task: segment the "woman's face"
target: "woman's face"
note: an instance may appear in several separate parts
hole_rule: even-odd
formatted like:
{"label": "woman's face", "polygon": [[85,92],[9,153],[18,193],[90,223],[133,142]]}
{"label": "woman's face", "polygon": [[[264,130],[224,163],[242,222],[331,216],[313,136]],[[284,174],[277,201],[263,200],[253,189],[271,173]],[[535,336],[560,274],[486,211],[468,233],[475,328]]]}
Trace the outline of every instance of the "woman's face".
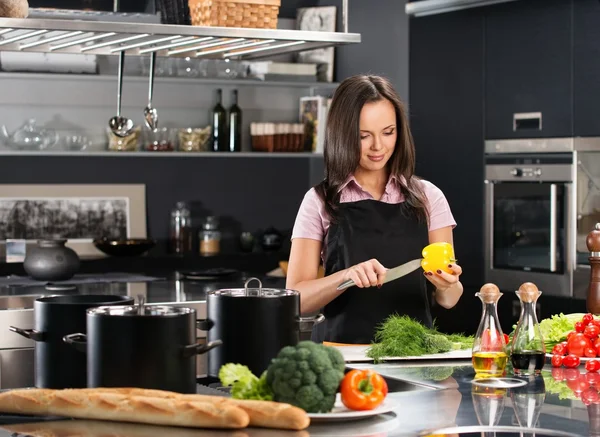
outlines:
{"label": "woman's face", "polygon": [[359,123],[361,147],[361,153],[359,165],[363,170],[370,171],[379,171],[384,168],[392,155],[394,151],[397,137],[396,114],[395,109],[391,102],[386,99],[374,102],[366,103],[361,110]]}

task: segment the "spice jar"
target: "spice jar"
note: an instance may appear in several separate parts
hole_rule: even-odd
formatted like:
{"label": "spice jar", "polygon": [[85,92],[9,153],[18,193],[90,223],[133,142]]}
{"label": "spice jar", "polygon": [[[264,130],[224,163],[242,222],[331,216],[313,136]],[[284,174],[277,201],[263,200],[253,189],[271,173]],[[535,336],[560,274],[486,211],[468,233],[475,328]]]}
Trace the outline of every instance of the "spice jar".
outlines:
{"label": "spice jar", "polygon": [[217,255],[220,251],[221,233],[218,228],[219,225],[218,218],[213,216],[208,216],[203,224],[203,229],[199,232],[200,250],[200,254],[204,256]]}

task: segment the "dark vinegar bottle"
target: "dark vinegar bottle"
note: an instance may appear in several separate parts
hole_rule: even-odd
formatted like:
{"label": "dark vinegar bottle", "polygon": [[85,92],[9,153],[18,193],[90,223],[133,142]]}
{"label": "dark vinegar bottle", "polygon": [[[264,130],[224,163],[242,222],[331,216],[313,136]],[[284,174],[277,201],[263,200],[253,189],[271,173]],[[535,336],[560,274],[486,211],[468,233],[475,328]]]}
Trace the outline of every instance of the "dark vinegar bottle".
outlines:
{"label": "dark vinegar bottle", "polygon": [[231,152],[237,152],[241,151],[241,143],[242,115],[242,111],[238,105],[238,91],[234,89],[233,94],[233,102],[229,110],[229,146],[228,150]]}
{"label": "dark vinegar bottle", "polygon": [[226,123],[226,113],[225,109],[222,105],[222,89],[217,89],[217,102],[212,111],[212,150],[216,152],[227,150],[226,135],[227,130]]}

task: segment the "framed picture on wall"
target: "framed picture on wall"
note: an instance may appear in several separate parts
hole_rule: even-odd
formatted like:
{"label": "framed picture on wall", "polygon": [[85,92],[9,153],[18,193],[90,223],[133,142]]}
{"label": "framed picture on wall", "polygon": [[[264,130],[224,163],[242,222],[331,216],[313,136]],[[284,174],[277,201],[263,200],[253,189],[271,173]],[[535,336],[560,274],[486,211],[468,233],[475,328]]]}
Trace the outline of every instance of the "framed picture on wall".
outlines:
{"label": "framed picture on wall", "polygon": [[145,185],[44,185],[40,184],[22,185],[14,185],[0,184],[0,237],[2,256],[6,253],[6,240],[26,240],[27,246],[36,244],[38,240],[50,238],[67,238],[67,245],[73,249],[83,258],[106,256],[93,245],[93,238],[147,238]]}
{"label": "framed picture on wall", "polygon": [[328,109],[327,102],[328,98],[321,96],[309,96],[300,98],[300,109],[299,120],[304,126],[304,133],[305,143],[304,150],[317,153],[323,153],[324,149],[325,133],[325,129]]}
{"label": "framed picture on wall", "polygon": [[[326,7],[321,7],[299,8],[297,11],[296,26],[298,30],[309,31],[336,32],[336,6],[328,6]],[[299,53],[296,60],[300,63],[308,63],[317,64],[317,74],[319,81],[332,82],[334,74],[334,65],[335,51],[334,47],[329,47],[306,51]]]}

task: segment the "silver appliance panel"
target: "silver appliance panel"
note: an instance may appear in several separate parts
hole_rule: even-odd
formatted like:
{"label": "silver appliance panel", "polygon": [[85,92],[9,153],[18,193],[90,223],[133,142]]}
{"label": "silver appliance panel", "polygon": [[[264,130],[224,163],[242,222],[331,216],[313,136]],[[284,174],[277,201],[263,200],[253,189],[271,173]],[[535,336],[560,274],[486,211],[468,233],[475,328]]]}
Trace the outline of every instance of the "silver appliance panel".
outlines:
{"label": "silver appliance panel", "polygon": [[559,153],[579,151],[600,151],[600,137],[570,137],[568,138],[545,138],[523,139],[494,139],[486,140],[484,149],[486,154],[503,154],[516,153],[529,154],[552,153]]}

